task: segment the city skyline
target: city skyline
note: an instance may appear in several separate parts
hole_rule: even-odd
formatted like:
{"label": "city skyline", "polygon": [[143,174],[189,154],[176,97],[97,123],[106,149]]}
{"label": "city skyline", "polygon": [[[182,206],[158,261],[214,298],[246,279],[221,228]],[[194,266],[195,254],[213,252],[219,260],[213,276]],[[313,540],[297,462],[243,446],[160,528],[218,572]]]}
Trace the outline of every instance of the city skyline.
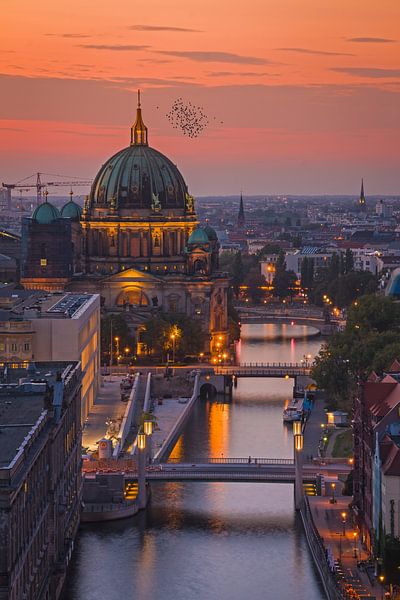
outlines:
{"label": "city skyline", "polygon": [[[396,25],[400,16],[400,6],[392,0],[363,2],[362,8],[353,0],[340,7],[324,6],[311,0],[299,4],[293,0],[266,3],[254,0],[246,7],[207,1],[188,6],[179,0],[164,4],[153,0],[139,8],[124,0],[117,11],[107,6],[96,6],[96,11],[78,1],[53,3],[42,0],[34,8],[25,0],[16,4],[6,1],[3,6],[3,28],[0,79],[2,98],[0,116],[2,175],[4,181],[16,181],[38,170],[92,178],[105,158],[129,144],[129,128],[134,119],[137,87],[143,90],[143,114],[149,130],[149,144],[170,156],[179,167],[194,195],[249,194],[359,194],[360,177],[366,178],[366,194],[396,194],[398,190],[399,133],[400,53]],[[177,97],[203,107],[211,123],[199,137],[191,140],[172,128],[165,115]]]}

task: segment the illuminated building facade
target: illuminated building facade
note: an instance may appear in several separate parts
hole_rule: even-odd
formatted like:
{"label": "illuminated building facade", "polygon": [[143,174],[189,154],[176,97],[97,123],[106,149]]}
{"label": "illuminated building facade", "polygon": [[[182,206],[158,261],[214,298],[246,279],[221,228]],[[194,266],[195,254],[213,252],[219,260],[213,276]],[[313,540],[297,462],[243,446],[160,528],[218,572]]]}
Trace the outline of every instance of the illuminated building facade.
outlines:
{"label": "illuminated building facade", "polygon": [[[104,163],[96,176],[83,210],[71,200],[60,213],[52,215],[51,204],[46,202],[39,206],[32,217],[26,220],[24,231],[24,244],[26,248],[36,247],[34,252],[26,251],[23,260],[21,281],[26,288],[63,289],[101,293],[105,310],[112,311],[123,310],[137,329],[152,315],[158,311],[184,314],[198,321],[211,335],[205,352],[217,353],[228,346],[227,294],[229,283],[227,276],[218,272],[218,257],[219,245],[216,233],[211,227],[199,227],[193,199],[180,172],[170,159],[148,145],[148,131],[143,121],[139,97],[136,120],[131,129],[131,143]],[[64,242],[65,260],[60,264],[60,252],[53,254],[48,236],[58,245],[63,222],[68,222],[70,229],[68,240]],[[47,238],[40,243],[40,229]],[[31,242],[33,237],[38,238],[36,243]],[[46,256],[37,255],[46,250]],[[53,238],[50,227],[54,227]]]}

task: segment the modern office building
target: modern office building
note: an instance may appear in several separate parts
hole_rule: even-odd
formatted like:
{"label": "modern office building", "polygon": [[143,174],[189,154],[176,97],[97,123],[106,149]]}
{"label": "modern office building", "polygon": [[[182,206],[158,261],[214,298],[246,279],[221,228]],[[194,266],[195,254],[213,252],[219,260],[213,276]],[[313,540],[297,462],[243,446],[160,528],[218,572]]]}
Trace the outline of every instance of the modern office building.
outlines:
{"label": "modern office building", "polygon": [[93,404],[98,390],[100,373],[100,299],[98,294],[88,294],[66,293],[57,294],[46,292],[16,290],[12,288],[2,288],[0,292],[0,363],[17,367],[30,361],[80,361],[82,366],[82,421],[86,417]]}

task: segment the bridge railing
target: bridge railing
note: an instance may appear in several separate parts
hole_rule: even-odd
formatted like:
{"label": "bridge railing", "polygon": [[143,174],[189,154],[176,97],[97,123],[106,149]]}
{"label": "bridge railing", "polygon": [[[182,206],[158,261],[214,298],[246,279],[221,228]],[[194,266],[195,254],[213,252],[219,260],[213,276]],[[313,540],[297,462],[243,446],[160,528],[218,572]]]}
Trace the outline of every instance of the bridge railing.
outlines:
{"label": "bridge railing", "polygon": [[294,459],[271,458],[255,457],[248,457],[232,458],[228,457],[214,458],[208,458],[184,459],[172,458],[168,459],[167,464],[190,464],[197,465],[220,464],[247,464],[278,465],[285,465],[294,466]]}

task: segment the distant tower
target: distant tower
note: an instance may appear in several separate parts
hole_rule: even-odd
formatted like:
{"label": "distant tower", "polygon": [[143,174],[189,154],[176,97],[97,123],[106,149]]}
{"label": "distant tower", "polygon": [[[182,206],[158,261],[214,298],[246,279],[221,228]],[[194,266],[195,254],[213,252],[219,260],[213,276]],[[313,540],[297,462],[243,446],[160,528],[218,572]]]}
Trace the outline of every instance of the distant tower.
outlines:
{"label": "distant tower", "polygon": [[366,201],[364,191],[364,187],[363,180],[362,178],[361,186],[360,199],[359,197],[358,204],[359,208],[364,212],[366,212],[367,207],[366,206]]}
{"label": "distant tower", "polygon": [[245,220],[244,209],[242,193],[241,192],[240,199],[240,204],[239,209],[237,222],[237,226],[238,230],[243,230],[245,226]]}

